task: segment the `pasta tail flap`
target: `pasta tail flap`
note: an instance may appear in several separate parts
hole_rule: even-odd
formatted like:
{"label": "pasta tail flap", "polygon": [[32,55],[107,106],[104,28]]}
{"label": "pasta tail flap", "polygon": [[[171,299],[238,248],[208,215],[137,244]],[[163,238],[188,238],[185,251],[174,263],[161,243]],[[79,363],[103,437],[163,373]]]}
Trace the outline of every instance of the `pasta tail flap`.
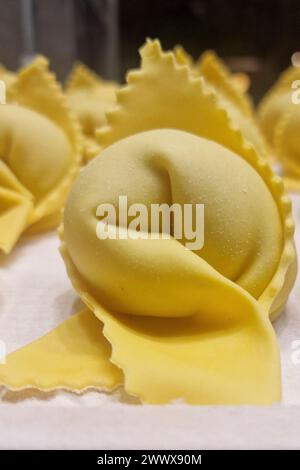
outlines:
{"label": "pasta tail flap", "polygon": [[20,236],[27,226],[29,218],[33,208],[33,196],[24,188],[4,162],[0,160],[0,249],[6,254],[10,253]]}
{"label": "pasta tail flap", "polygon": [[41,338],[8,355],[4,364],[0,364],[0,384],[10,390],[21,390],[27,388],[32,388],[47,391],[64,389],[81,392],[88,388],[99,388],[106,391],[111,391],[123,382],[121,370],[109,361],[110,353],[110,345],[103,336],[101,322],[88,310],[84,310],[70,317],[70,318]]}

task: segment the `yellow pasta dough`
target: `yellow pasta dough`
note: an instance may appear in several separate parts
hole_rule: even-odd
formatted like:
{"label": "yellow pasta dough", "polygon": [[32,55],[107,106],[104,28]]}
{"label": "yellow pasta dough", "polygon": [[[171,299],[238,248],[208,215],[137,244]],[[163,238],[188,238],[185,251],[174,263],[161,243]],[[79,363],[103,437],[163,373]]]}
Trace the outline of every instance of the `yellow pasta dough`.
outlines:
{"label": "yellow pasta dough", "polygon": [[[203,61],[212,60],[215,71],[213,74],[213,81],[219,76],[220,81],[226,83],[228,80],[233,82],[233,85],[228,85],[232,87],[233,94],[235,99],[242,93],[243,96],[248,90],[250,86],[250,77],[245,73],[241,72],[231,73],[225,66],[215,53],[211,51],[206,51],[195,64],[191,55],[184,49],[182,45],[176,45],[174,48],[174,52],[175,58],[178,64],[183,65],[188,65],[194,73],[199,75],[199,69],[201,69],[203,65]],[[248,104],[252,109],[252,105],[248,98]],[[247,97],[243,98],[247,101]],[[224,86],[222,82],[222,87]]]}
{"label": "yellow pasta dough", "polygon": [[186,65],[188,66],[193,70],[195,66],[194,61],[192,57],[183,47],[184,46],[177,44],[174,48],[174,54],[176,61],[179,65]]}
{"label": "yellow pasta dough", "polygon": [[249,75],[246,73],[241,72],[237,72],[232,75],[232,79],[235,84],[242,93],[246,93],[249,90],[251,82]]}
{"label": "yellow pasta dough", "polygon": [[[82,170],[71,191],[64,211],[64,222],[60,230],[61,250],[70,279],[81,298],[97,319],[93,327],[100,330],[111,345],[110,369],[94,371],[93,377],[82,372],[80,390],[101,383],[101,373],[105,384],[110,373],[111,384],[117,383],[115,372],[122,370],[125,391],[147,403],[165,403],[180,399],[192,404],[209,404],[272,403],[281,399],[280,363],[276,338],[270,320],[280,314],[295,280],[296,262],[290,201],[284,192],[282,182],[237,129],[218,94],[199,77],[195,77],[187,66],[178,64],[173,53],[163,53],[158,41],[148,41],[141,51],[142,67],[128,74],[128,86],[117,92],[118,107],[107,115],[108,125],[97,132],[102,152]],[[161,233],[155,239],[137,236],[137,231],[117,219],[122,237],[118,239],[99,239],[96,234],[98,220],[97,207],[102,203],[110,203],[117,208],[119,195],[128,196],[128,205],[137,203],[146,205],[177,202],[181,205],[203,203],[205,208],[204,245],[202,249],[188,250],[183,239],[164,238]],[[51,365],[43,374],[44,383],[37,383],[38,388],[45,389],[50,380],[53,388],[63,386],[62,371],[65,365],[71,364],[72,344],[76,363],[81,332],[67,326],[62,337],[54,330],[55,338],[63,344],[67,337],[69,354],[65,363],[63,355],[56,376]],[[0,367],[0,382],[11,388],[20,372],[16,363],[17,351],[9,357],[8,366]],[[25,385],[29,375],[25,359],[36,345],[32,344],[20,351],[18,356],[27,371],[23,367],[19,388]],[[78,371],[71,368],[68,377],[68,388],[78,389]],[[91,319],[86,312],[81,318],[84,338]],[[42,355],[45,364],[49,358],[46,336]],[[108,355],[104,354],[99,359],[102,367]],[[97,357],[97,352],[92,347],[88,350]],[[90,371],[91,356],[86,361]]]}
{"label": "yellow pasta dough", "polygon": [[259,104],[258,113],[258,120],[270,144],[274,146],[275,142],[275,135],[277,126],[283,115],[287,112],[295,108],[292,101],[292,96],[293,90],[292,85],[295,80],[300,80],[300,69],[295,67],[291,67],[281,74],[281,75],[273,87],[268,92]]}
{"label": "yellow pasta dough", "polygon": [[233,124],[242,131],[244,136],[256,149],[260,154],[270,158],[270,151],[264,138],[254,119],[253,106],[249,96],[241,91],[236,82],[233,76],[213,51],[206,51],[200,58],[198,68],[199,74],[206,79],[207,83],[214,87],[218,95],[230,117]]}
{"label": "yellow pasta dough", "polygon": [[244,137],[262,154],[270,159],[271,154],[267,144],[255,121],[253,107],[250,97],[246,94],[247,88],[247,81],[249,84],[249,78],[244,74],[231,74],[225,65],[217,55],[212,51],[205,51],[195,65],[192,59],[181,46],[176,46],[174,50],[175,59],[179,65],[188,65],[194,75],[203,77],[206,81],[207,86],[213,87],[223,105],[230,117],[233,125],[240,129],[243,133]]}
{"label": "yellow pasta dough", "polygon": [[71,73],[66,85],[66,91],[70,105],[78,117],[85,137],[85,156],[88,161],[95,153],[99,153],[100,149],[95,139],[95,131],[106,124],[106,112],[110,110],[115,106],[116,100],[115,94],[118,87],[115,82],[104,81],[87,67],[82,64],[76,64]]}
{"label": "yellow pasta dough", "polygon": [[102,334],[102,325],[90,311],[82,310],[49,333],[7,357],[5,366],[0,364],[0,380],[12,390],[20,390],[26,388],[36,388],[46,391],[54,390],[58,388],[81,392],[88,388],[95,388],[107,391],[111,391],[123,382],[123,378],[121,370],[112,364],[109,360],[111,349],[109,344]]}
{"label": "yellow pasta dough", "polygon": [[55,79],[48,71],[48,64],[46,59],[39,57],[29,66],[20,72],[16,82],[9,90],[7,104],[0,106],[0,208],[0,247],[4,252],[9,253],[24,230],[33,226],[35,230],[53,225],[57,220],[69,188],[79,167],[81,156],[81,136],[77,122],[73,117],[68,108],[64,97]]}
{"label": "yellow pasta dough", "polygon": [[300,105],[293,105],[293,108],[285,112],[279,122],[276,129],[274,140],[275,147],[284,173],[284,179],[288,189],[300,191],[300,139],[299,135],[300,117]]}
{"label": "yellow pasta dough", "polygon": [[209,83],[215,87],[215,88],[222,96],[228,102],[235,106],[247,116],[252,116],[253,112],[253,106],[250,98],[246,93],[242,93],[233,79],[234,75],[230,72],[220,58],[212,51],[206,51],[200,56],[198,66],[198,71]]}
{"label": "yellow pasta dough", "polygon": [[[300,156],[298,148],[299,111],[297,103],[299,100],[300,69],[296,67],[290,67],[281,75],[276,83],[270,90],[263,99],[258,110],[258,118],[261,126],[267,138],[273,147],[276,156],[282,167],[285,182],[288,189],[292,190],[296,190],[300,189]],[[295,100],[292,98],[295,94]]]}

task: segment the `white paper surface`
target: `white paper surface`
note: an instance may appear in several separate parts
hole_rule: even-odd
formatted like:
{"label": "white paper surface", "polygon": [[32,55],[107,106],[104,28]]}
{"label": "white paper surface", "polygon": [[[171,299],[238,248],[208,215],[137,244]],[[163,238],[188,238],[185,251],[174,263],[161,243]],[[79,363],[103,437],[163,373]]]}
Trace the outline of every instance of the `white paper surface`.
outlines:
{"label": "white paper surface", "polygon": [[[300,354],[296,355],[293,348],[300,339],[300,275],[289,299],[286,310],[275,324],[281,351],[283,386],[283,404],[275,407],[193,407],[177,404],[160,407],[151,407],[137,404],[120,391],[109,395],[97,392],[89,392],[80,396],[64,392],[44,394],[29,391],[3,394],[0,409],[0,448],[35,448],[198,448],[265,448],[291,448],[300,447]],[[11,256],[0,258],[0,340],[6,344],[7,352],[11,352],[48,332],[83,306],[68,280],[58,249],[59,242],[54,232],[22,240]],[[296,242],[300,253],[300,196],[292,195],[295,218],[297,222]]]}

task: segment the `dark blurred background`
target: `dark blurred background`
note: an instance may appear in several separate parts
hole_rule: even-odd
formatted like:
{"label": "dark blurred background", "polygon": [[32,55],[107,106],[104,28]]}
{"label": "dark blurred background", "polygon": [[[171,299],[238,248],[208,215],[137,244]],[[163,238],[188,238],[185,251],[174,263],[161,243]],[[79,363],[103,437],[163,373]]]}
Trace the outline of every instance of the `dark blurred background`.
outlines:
{"label": "dark blurred background", "polygon": [[248,72],[251,77],[251,92],[257,101],[273,82],[281,71],[290,64],[292,54],[300,49],[300,0],[225,0],[25,0],[0,0],[0,62],[13,71],[28,61],[36,52],[49,56],[53,68],[61,80],[65,78],[75,60],[79,59],[108,79],[116,79],[123,82],[126,70],[137,66],[139,62],[137,50],[148,36],[160,38],[164,49],[171,48],[180,42],[195,59],[207,48],[216,50],[234,71]]}

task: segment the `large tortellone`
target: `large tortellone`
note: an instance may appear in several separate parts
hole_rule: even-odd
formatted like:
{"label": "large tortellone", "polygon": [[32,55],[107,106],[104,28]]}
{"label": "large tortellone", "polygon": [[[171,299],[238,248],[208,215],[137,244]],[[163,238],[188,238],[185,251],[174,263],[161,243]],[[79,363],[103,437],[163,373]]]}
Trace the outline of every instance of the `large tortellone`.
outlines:
{"label": "large tortellone", "polygon": [[53,76],[47,70],[47,61],[40,57],[20,73],[15,84],[9,91],[7,104],[0,106],[0,194],[1,202],[0,225],[0,248],[5,252],[10,252],[21,234],[25,230],[30,226],[36,230],[57,224],[66,195],[79,166],[80,158],[80,134],[78,126],[67,108],[63,95]]}
{"label": "large tortellone", "polygon": [[67,82],[66,87],[67,96],[70,105],[78,117],[85,137],[85,156],[88,161],[95,153],[99,152],[99,147],[95,139],[95,133],[96,129],[100,128],[106,124],[106,113],[110,111],[116,104],[116,91],[118,87],[116,83],[103,80],[81,63],[74,66],[74,67]]}
{"label": "large tortellone", "polygon": [[[87,308],[44,337],[8,357],[6,366],[0,373],[0,382],[13,389],[30,385],[45,390],[63,387],[79,390],[94,387],[112,390],[122,383],[127,393],[147,403],[165,403],[179,398],[191,404],[273,403],[280,399],[280,363],[275,334],[270,321],[282,311],[295,278],[296,266],[291,208],[280,178],[274,174],[266,160],[260,157],[237,128],[224,108],[224,100],[186,65],[180,65],[173,54],[163,52],[158,41],[148,41],[141,51],[142,67],[128,74],[128,85],[117,93],[118,107],[108,115],[108,125],[97,133],[102,152],[82,170],[68,197],[61,229],[61,250],[70,279]],[[155,240],[124,222],[118,211],[115,224],[122,236],[99,239],[96,232],[99,221],[97,209],[102,202],[118,209],[119,196],[127,196],[128,208],[137,203],[149,209],[151,204],[204,204],[204,245],[202,249],[188,249],[183,238],[165,238],[158,229]]]}
{"label": "large tortellone", "polygon": [[[65,209],[62,251],[71,280],[85,303],[104,324],[104,334],[112,345],[112,361],[123,370],[126,390],[148,402],[161,403],[180,397],[192,403],[221,403],[272,402],[279,398],[279,366],[274,333],[268,318],[274,318],[281,312],[295,278],[296,266],[290,203],[283,193],[282,182],[235,128],[224,111],[224,101],[184,66],[178,65],[171,53],[163,54],[157,41],[149,41],[142,51],[142,69],[128,74],[129,86],[118,93],[119,108],[108,117],[110,126],[98,132],[101,145],[106,148],[80,175],[71,192]],[[183,240],[124,238],[99,240],[96,235],[97,220],[96,209],[100,203],[110,203],[117,208],[119,194],[128,196],[128,205],[141,202],[149,208],[151,203],[203,203],[205,208],[205,241],[202,250],[190,251],[184,245]],[[129,233],[132,229],[122,225],[122,230]]]}

